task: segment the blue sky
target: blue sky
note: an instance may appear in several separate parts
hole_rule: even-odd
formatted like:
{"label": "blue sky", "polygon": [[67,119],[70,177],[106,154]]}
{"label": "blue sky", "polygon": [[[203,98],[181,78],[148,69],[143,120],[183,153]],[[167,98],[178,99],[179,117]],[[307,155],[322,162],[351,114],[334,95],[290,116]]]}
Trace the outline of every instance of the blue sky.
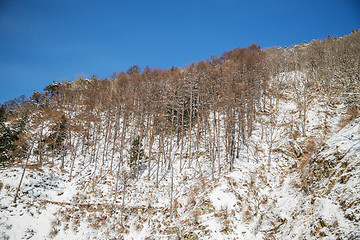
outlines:
{"label": "blue sky", "polygon": [[0,0],[0,103],[24,94],[29,97],[36,90],[41,90],[53,81],[72,80],[78,75],[106,77],[115,72],[126,70],[131,66],[137,64],[142,68],[148,65],[152,67],[169,68],[173,66],[185,66],[191,62],[207,59],[213,54],[218,55],[225,51],[238,47],[245,47],[255,42],[263,47],[280,46],[284,47],[318,38],[323,39],[329,36],[342,36],[360,27],[360,1],[356,0],[233,0],[185,0],[181,1],[161,0],[146,1],[134,0],[123,1],[47,0]]}

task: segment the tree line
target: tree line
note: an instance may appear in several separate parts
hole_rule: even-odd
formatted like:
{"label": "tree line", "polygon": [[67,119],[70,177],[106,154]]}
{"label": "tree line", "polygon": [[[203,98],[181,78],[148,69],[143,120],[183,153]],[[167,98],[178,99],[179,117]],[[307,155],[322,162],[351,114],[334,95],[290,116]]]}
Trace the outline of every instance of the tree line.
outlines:
{"label": "tree line", "polygon": [[[191,64],[184,68],[159,69],[147,67],[141,71],[140,66],[134,65],[126,71],[112,74],[107,78],[99,78],[94,76],[89,79],[80,77],[73,82],[55,82],[46,87],[43,93],[35,92],[28,100],[23,97],[9,101],[2,105],[4,119],[11,122],[23,122],[22,130],[17,132],[16,137],[5,138],[1,135],[1,145],[8,146],[1,159],[3,162],[16,159],[14,152],[18,143],[23,145],[21,159],[33,154],[37,164],[52,163],[69,168],[69,179],[73,178],[73,169],[76,161],[88,159],[94,164],[93,179],[98,179],[107,174],[115,175],[118,180],[130,169],[129,178],[138,179],[142,176],[158,184],[162,175],[166,172],[173,172],[174,159],[176,159],[177,172],[182,172],[183,168],[193,167],[201,175],[204,169],[199,160],[201,156],[201,149],[205,149],[211,171],[210,175],[212,179],[219,177],[223,171],[232,171],[234,162],[252,134],[255,123],[261,121],[260,115],[269,114],[274,99],[279,97],[283,88],[289,87],[269,80],[283,72],[298,71],[305,73],[302,84],[290,86],[298,91],[298,106],[303,123],[303,132],[305,136],[307,107],[314,93],[328,94],[335,91],[341,95],[343,100],[355,108],[359,106],[359,57],[359,32],[355,30],[352,34],[339,38],[329,38],[322,41],[316,40],[287,48],[271,48],[262,50],[259,45],[253,44],[245,48],[237,48],[225,52],[219,57],[213,56],[207,60]],[[1,124],[1,132],[6,132],[4,120]],[[66,160],[71,161],[66,166]]]}

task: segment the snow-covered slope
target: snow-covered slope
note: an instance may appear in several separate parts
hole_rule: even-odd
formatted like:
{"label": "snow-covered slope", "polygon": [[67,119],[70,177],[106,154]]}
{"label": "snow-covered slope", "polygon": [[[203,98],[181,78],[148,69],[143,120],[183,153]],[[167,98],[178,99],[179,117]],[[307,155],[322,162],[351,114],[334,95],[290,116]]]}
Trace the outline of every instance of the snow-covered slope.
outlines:
{"label": "snow-covered slope", "polygon": [[[173,171],[167,167],[159,173],[158,186],[155,181],[156,169],[154,160],[150,168],[150,180],[147,179],[147,165],[141,166],[139,180],[123,176],[117,180],[115,176],[119,156],[115,155],[113,172],[102,171],[101,158],[107,167],[110,163],[105,156],[104,135],[96,142],[98,161],[91,161],[91,154],[75,154],[74,166],[70,180],[71,162],[70,154],[65,157],[65,168],[61,169],[61,161],[53,159],[37,166],[37,156],[31,156],[17,202],[13,202],[23,169],[21,164],[0,169],[0,238],[7,239],[203,239],[355,239],[360,237],[359,227],[360,215],[360,119],[354,120],[341,129],[338,124],[345,112],[344,106],[339,103],[332,103],[331,97],[308,95],[305,100],[300,98],[288,87],[283,92],[257,120],[251,138],[236,149],[238,150],[231,173],[226,162],[225,147],[223,143],[216,147],[220,157],[221,176],[212,179],[211,164],[208,148],[208,141],[202,141],[192,162],[185,154],[181,163],[184,170],[180,173],[180,151],[174,138],[172,143],[173,149],[169,156],[172,160]],[[281,74],[277,80],[285,85],[299,84],[299,72]],[[299,103],[306,100],[308,104],[305,118],[299,110]],[[153,149],[153,156],[160,157],[158,148],[156,140]],[[149,150],[145,144],[145,154]],[[190,147],[186,142],[184,149]],[[72,141],[77,142],[74,134]],[[220,136],[225,134],[222,128]]]}

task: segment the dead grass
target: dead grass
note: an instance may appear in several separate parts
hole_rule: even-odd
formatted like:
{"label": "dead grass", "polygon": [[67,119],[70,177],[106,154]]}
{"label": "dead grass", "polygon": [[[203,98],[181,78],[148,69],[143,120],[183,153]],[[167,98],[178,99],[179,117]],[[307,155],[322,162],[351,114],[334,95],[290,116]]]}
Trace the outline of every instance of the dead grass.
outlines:
{"label": "dead grass", "polygon": [[50,238],[54,238],[59,232],[60,230],[56,228],[52,228],[52,229],[49,234],[49,236]]}
{"label": "dead grass", "polygon": [[249,205],[246,210],[243,213],[242,217],[244,222],[248,223],[252,220],[254,216],[253,211]]}
{"label": "dead grass", "polygon": [[346,114],[341,118],[338,124],[339,128],[341,129],[345,127],[347,125],[352,121],[360,117],[360,107],[356,105],[352,105],[348,107],[347,110]]}

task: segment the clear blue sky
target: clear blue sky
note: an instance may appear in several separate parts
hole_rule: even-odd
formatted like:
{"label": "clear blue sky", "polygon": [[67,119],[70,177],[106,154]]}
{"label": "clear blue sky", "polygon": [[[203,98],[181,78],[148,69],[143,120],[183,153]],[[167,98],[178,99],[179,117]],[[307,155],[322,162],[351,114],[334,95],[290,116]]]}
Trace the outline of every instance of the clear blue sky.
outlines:
{"label": "clear blue sky", "polygon": [[147,64],[151,67],[169,68],[173,66],[185,66],[191,62],[209,58],[212,54],[220,55],[223,51],[256,43],[263,47],[278,46],[288,46],[317,38],[324,39],[329,35],[336,36],[348,34],[353,30],[360,27],[360,0],[354,0],[221,0],[180,0],[176,1],[168,0],[139,1],[135,0],[122,1],[50,0],[0,0],[0,103],[24,94],[29,97],[36,90],[41,90],[53,81],[72,80],[79,74],[90,76],[106,77],[115,72],[126,70],[131,66],[137,64],[143,69]]}

